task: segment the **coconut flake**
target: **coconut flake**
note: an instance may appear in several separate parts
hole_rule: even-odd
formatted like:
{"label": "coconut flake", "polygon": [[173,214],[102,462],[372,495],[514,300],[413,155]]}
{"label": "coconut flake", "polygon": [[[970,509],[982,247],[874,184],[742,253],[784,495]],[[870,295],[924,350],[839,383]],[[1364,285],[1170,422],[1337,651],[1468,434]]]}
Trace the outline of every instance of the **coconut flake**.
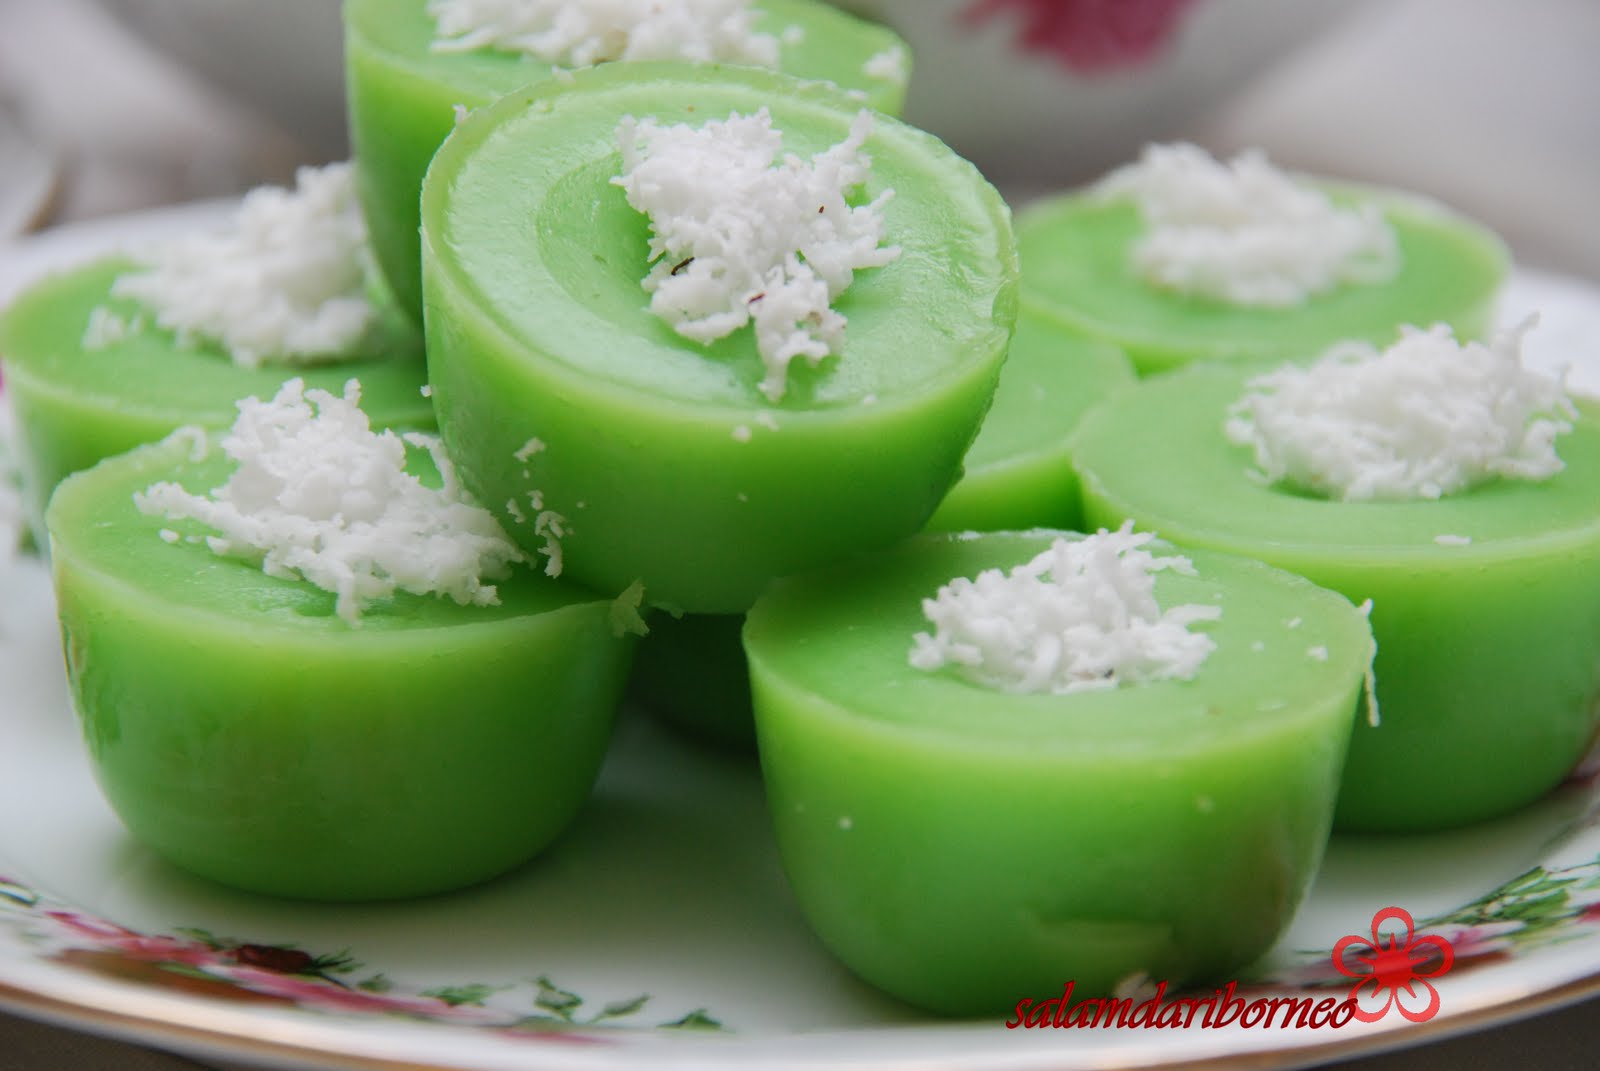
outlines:
{"label": "coconut flake", "polygon": [[950,666],[975,683],[1004,692],[1065,694],[1168,679],[1190,680],[1216,646],[1210,636],[1188,630],[1193,623],[1219,619],[1222,609],[1213,605],[1188,604],[1163,610],[1154,596],[1155,574],[1165,570],[1194,576],[1192,562],[1181,556],[1157,557],[1143,548],[1156,538],[1150,533],[1134,533],[1131,520],[1117,530],[1077,539],[1056,538],[1049,549],[1007,573],[997,569],[985,570],[974,579],[956,578],[940,588],[934,599],[923,599],[923,612],[936,631],[916,633],[908,661],[915,668],[932,672]]}
{"label": "coconut flake", "polygon": [[651,119],[624,118],[616,132],[623,156],[623,173],[612,181],[624,189],[631,206],[650,217],[650,271],[643,281],[653,311],[686,338],[710,344],[753,321],[758,349],[767,373],[759,387],[771,402],[785,394],[789,364],[799,356],[814,365],[841,348],[846,320],[830,303],[850,285],[857,269],[881,267],[899,256],[899,247],[883,247],[883,208],[894,192],[886,189],[868,204],[852,206],[845,198],[867,180],[871,158],[861,149],[874,127],[871,113],[859,112],[846,139],[806,161],[782,151],[783,139],[765,107],[752,116],[730,115],[726,121],[660,126]]}
{"label": "coconut flake", "polygon": [[894,45],[870,56],[863,66],[863,74],[871,79],[888,82],[898,85],[904,85],[908,79],[907,58],[905,49],[899,45]]}
{"label": "coconut flake", "polygon": [[1544,480],[1564,468],[1554,446],[1558,436],[1570,431],[1577,412],[1560,379],[1523,367],[1520,345],[1536,319],[1532,317],[1488,343],[1457,343],[1447,325],[1424,330],[1405,326],[1397,343],[1381,351],[1365,342],[1340,343],[1308,367],[1288,365],[1250,381],[1247,394],[1230,408],[1224,431],[1231,443],[1251,448],[1263,478],[1345,501],[1437,498],[1495,478]]}
{"label": "coconut flake", "polygon": [[582,67],[609,61],[679,60],[777,67],[779,60],[779,39],[753,29],[755,14],[748,0],[429,0],[427,11],[436,21],[435,51],[456,52],[484,49],[525,53],[547,63],[569,67]]}
{"label": "coconut flake", "polygon": [[[144,514],[197,521],[220,534],[206,540],[215,553],[257,560],[268,575],[305,580],[337,596],[337,613],[355,627],[363,610],[397,591],[445,596],[461,604],[485,605],[499,602],[496,589],[482,578],[503,576],[522,555],[493,519],[459,484],[453,467],[436,436],[373,431],[359,406],[360,384],[349,380],[342,398],[320,390],[306,390],[302,379],[289,380],[269,403],[252,397],[238,403],[239,417],[219,445],[239,465],[226,483],[206,496],[192,494],[174,482],[157,483],[133,498]],[[405,471],[406,442],[430,453],[443,485],[432,489]]]}
{"label": "coconut flake", "polygon": [[112,295],[137,300],[151,310],[159,327],[174,332],[182,346],[205,340],[218,342],[238,365],[254,368],[267,361],[301,365],[363,356],[379,314],[367,295],[376,277],[349,163],[298,170],[295,190],[261,186],[246,195],[230,227],[219,232],[187,235],[155,247],[139,258],[142,269],[120,276],[112,286]]}
{"label": "coconut flake", "polygon": [[612,634],[619,638],[625,635],[647,636],[650,630],[641,610],[644,601],[645,587],[642,579],[636,579],[613,600],[608,609],[608,618]]}
{"label": "coconut flake", "polygon": [[540,552],[546,559],[544,571],[547,576],[557,579],[563,571],[564,561],[561,540],[570,533],[569,521],[562,513],[542,508],[542,495],[535,506],[538,511],[534,519],[534,534],[543,541]]}
{"label": "coconut flake", "polygon": [[120,343],[141,332],[144,326],[144,317],[136,315],[131,318],[125,317],[105,306],[97,306],[90,311],[86,328],[79,343],[84,350],[101,350]]}
{"label": "coconut flake", "polygon": [[1131,196],[1137,201],[1148,229],[1132,250],[1135,269],[1153,286],[1245,306],[1290,307],[1343,285],[1371,285],[1393,280],[1401,265],[1397,237],[1374,203],[1337,207],[1326,193],[1275,168],[1259,150],[1247,150],[1225,165],[1193,144],[1147,145],[1140,161],[1109,174],[1098,187],[1103,196]]}

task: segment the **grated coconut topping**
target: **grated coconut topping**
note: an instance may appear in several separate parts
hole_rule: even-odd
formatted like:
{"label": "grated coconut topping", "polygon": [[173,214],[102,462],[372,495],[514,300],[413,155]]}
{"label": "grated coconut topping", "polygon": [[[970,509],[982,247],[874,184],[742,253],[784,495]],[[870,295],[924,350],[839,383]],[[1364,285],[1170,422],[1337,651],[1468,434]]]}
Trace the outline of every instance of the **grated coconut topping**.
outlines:
{"label": "grated coconut topping", "polygon": [[1523,367],[1521,341],[1536,320],[1532,318],[1488,343],[1458,343],[1444,324],[1425,331],[1405,326],[1397,343],[1381,351],[1364,342],[1340,343],[1308,367],[1288,365],[1250,381],[1247,394],[1232,406],[1224,430],[1230,442],[1251,448],[1261,475],[1269,482],[1282,482],[1331,498],[1348,501],[1434,499],[1498,477],[1537,480],[1548,478],[1564,468],[1554,446],[1558,436],[1571,430],[1576,411],[1561,380]]}
{"label": "grated coconut topping", "polygon": [[1327,194],[1276,169],[1259,150],[1245,151],[1225,165],[1194,144],[1147,145],[1139,161],[1109,174],[1098,187],[1105,196],[1131,196],[1139,205],[1148,229],[1132,250],[1135,269],[1151,286],[1245,306],[1285,307],[1303,304],[1309,297],[1349,284],[1363,285],[1387,282],[1397,274],[1401,261],[1396,237],[1375,204],[1351,207],[1337,207]]}
{"label": "grated coconut topping", "polygon": [[[120,276],[111,294],[140,301],[152,312],[159,327],[174,332],[180,344],[191,345],[202,339],[219,342],[239,365],[254,368],[266,361],[307,364],[358,356],[379,315],[368,295],[376,276],[349,163],[299,169],[295,190],[264,186],[247,193],[229,230],[185,236],[152,249],[137,270]],[[85,337],[85,345],[115,342],[132,327],[113,323],[96,309]]]}
{"label": "grated coconut topping", "polygon": [[779,39],[752,29],[755,15],[748,0],[430,0],[426,8],[437,24],[434,50],[452,52],[486,49],[524,53],[547,63],[580,67],[611,61],[668,60],[733,63],[773,68],[779,64]]}
{"label": "grated coconut topping", "polygon": [[894,192],[887,189],[865,205],[851,205],[846,198],[866,181],[871,159],[861,150],[874,125],[870,112],[859,112],[846,139],[806,160],[782,152],[783,138],[765,108],[750,117],[732,113],[726,121],[660,126],[651,119],[624,118],[616,131],[623,155],[623,173],[612,181],[624,189],[631,206],[650,217],[650,271],[643,281],[653,311],[687,339],[709,344],[753,322],[757,348],[767,372],[759,387],[771,402],[784,396],[790,363],[800,357],[814,365],[842,347],[846,319],[830,303],[851,284],[856,270],[885,266],[900,254],[899,247],[883,247],[883,208]]}
{"label": "grated coconut topping", "polygon": [[1216,645],[1208,635],[1189,631],[1190,624],[1220,618],[1220,607],[1189,603],[1163,611],[1154,596],[1155,574],[1164,570],[1194,576],[1190,560],[1180,556],[1157,557],[1145,548],[1155,535],[1134,532],[1131,520],[1114,532],[1105,531],[1079,539],[1057,538],[1045,552],[1006,573],[998,569],[985,570],[974,579],[957,578],[940,588],[934,599],[923,599],[923,612],[936,631],[916,633],[908,661],[915,668],[932,672],[951,665],[972,682],[1004,692],[1065,694],[1168,679],[1191,679]]}
{"label": "grated coconut topping", "polygon": [[862,69],[866,76],[875,80],[884,81],[903,86],[908,80],[908,66],[906,52],[902,46],[894,45],[869,57]]}
{"label": "grated coconut topping", "polygon": [[[299,378],[288,381],[269,403],[252,397],[238,403],[239,416],[220,446],[239,466],[224,485],[201,497],[170,481],[156,484],[134,498],[143,513],[197,521],[221,533],[206,540],[214,553],[257,559],[268,576],[305,580],[337,596],[337,613],[355,627],[364,608],[399,591],[446,596],[461,604],[487,605],[499,602],[496,589],[481,578],[503,576],[522,555],[491,516],[461,486],[437,436],[373,431],[359,406],[360,384],[351,379],[342,398],[320,390],[307,391]],[[404,470],[407,442],[430,453],[443,485],[432,489]]]}

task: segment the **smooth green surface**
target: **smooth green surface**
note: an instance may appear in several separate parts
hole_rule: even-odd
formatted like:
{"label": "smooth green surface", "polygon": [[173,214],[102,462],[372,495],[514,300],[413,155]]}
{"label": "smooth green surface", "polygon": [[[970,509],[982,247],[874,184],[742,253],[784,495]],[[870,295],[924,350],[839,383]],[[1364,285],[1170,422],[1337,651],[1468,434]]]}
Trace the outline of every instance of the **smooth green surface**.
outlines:
{"label": "smooth green surface", "polygon": [[[1163,605],[1218,602],[1223,617],[1203,627],[1218,645],[1196,678],[1066,696],[1002,694],[969,684],[951,671],[924,674],[906,664],[913,634],[927,627],[919,603],[952,577],[1019,564],[1049,545],[1048,535],[990,534],[974,541],[929,535],[841,567],[780,582],[751,610],[745,630],[763,771],[785,865],[804,913],[825,944],[863,978],[914,1004],[952,1014],[1008,1013],[1020,998],[1058,994],[1069,979],[1084,996],[1104,993],[1136,970],[1178,985],[1225,974],[1263,953],[1286,925],[1309,886],[1324,850],[1342,760],[1370,647],[1367,623],[1343,598],[1260,564],[1205,552],[1192,554],[1199,578],[1161,574],[1156,592]],[[1327,646],[1326,662],[1307,656],[1310,645]]]}
{"label": "smooth green surface", "polygon": [[[608,180],[621,169],[613,132],[619,114],[649,112],[667,123],[769,107],[791,150],[806,155],[842,139],[859,108],[835,90],[757,71],[635,64],[579,71],[571,88],[549,83],[502,100],[463,123],[436,157],[424,195],[424,258],[430,377],[443,434],[468,488],[494,507],[537,490],[574,528],[563,541],[566,575],[606,591],[644,580],[647,601],[691,612],[742,613],[769,579],[902,537],[923,525],[954,478],[994,389],[1015,316],[1016,268],[1007,208],[972,167],[925,133],[881,116],[867,145],[875,164],[863,200],[892,185],[884,239],[903,248],[898,260],[862,273],[834,305],[849,320],[843,350],[816,369],[792,368],[785,398],[771,405],[757,388],[764,374],[749,328],[707,347],[683,339],[646,309],[647,222]],[[547,446],[524,464],[513,456],[534,436]],[[511,525],[513,533],[534,543],[527,526]]]}
{"label": "smooth green surface", "polygon": [[685,615],[679,619],[660,612],[651,618],[649,634],[640,641],[630,680],[629,697],[668,724],[711,746],[738,752],[754,752],[755,740],[748,672],[740,637],[744,615]]}
{"label": "smooth green surface", "polygon": [[[1544,482],[1502,480],[1435,501],[1341,503],[1269,487],[1249,478],[1250,452],[1227,444],[1221,429],[1227,407],[1240,396],[1251,369],[1199,367],[1142,384],[1089,414],[1074,445],[1090,524],[1114,525],[1127,517],[1178,542],[1254,556],[1308,577],[1359,602],[1371,597],[1381,725],[1356,727],[1339,808],[1339,828],[1358,830],[1428,830],[1471,822],[1512,811],[1556,785],[1584,753],[1595,727],[1594,703],[1600,694],[1600,416],[1587,406],[1577,430],[1557,442],[1567,470]],[[1470,537],[1470,546],[1439,545],[1439,535]]]}
{"label": "smooth green surface", "polygon": [[433,405],[419,393],[426,379],[419,345],[390,357],[358,359],[310,367],[270,363],[254,369],[240,367],[214,346],[179,347],[170,333],[152,326],[101,349],[85,349],[81,341],[93,309],[104,306],[125,319],[153,317],[135,302],[109,296],[114,279],[133,265],[122,258],[110,258],[40,280],[0,313],[0,356],[5,360],[6,386],[17,416],[16,444],[22,467],[26,504],[35,532],[41,534],[44,505],[60,480],[105,458],[161,438],[181,425],[226,426],[236,418],[236,400],[252,396],[270,398],[287,379],[299,376],[310,386],[339,394],[349,378],[361,380],[363,407],[376,426],[432,427]]}
{"label": "smooth green surface", "polygon": [[1023,304],[991,408],[963,463],[963,474],[928,523],[928,529],[941,531],[1026,529],[1036,527],[1075,529],[1082,527],[1081,501],[1069,449],[1070,435],[1083,414],[1104,397],[1134,382],[1133,366],[1118,348],[1066,329],[1047,314]]}
{"label": "smooth green surface", "polygon": [[1291,308],[1242,307],[1211,299],[1188,297],[1148,285],[1135,271],[1130,252],[1145,228],[1137,207],[1128,200],[1106,201],[1092,194],[1067,194],[1031,206],[1018,220],[1018,245],[1027,268],[1025,298],[1086,333],[1123,347],[1141,374],[1166,371],[1197,359],[1297,359],[1314,357],[1334,342],[1362,338],[1377,344],[1392,343],[1401,324],[1450,323],[1461,337],[1482,337],[1492,326],[1495,297],[1508,269],[1509,255],[1492,233],[1430,202],[1381,192],[1363,191],[1381,204],[1398,237],[1402,263],[1398,277],[1383,285],[1344,285]]}
{"label": "smooth green surface", "polygon": [[241,559],[218,557],[201,543],[168,543],[157,535],[164,526],[186,535],[204,535],[203,527],[144,516],[132,504],[133,493],[165,478],[201,493],[225,481],[232,464],[217,453],[199,463],[186,460],[186,445],[163,442],[114,458],[63,483],[47,514],[70,686],[98,780],[115,810],[138,839],[187,870],[247,890],[301,898],[344,900],[422,895],[481,881],[527,860],[566,827],[586,797],[602,759],[633,646],[610,631],[608,600],[522,569],[499,585],[501,604],[482,608],[404,593],[365,612],[358,630],[334,614],[334,596],[300,581],[270,577]]}
{"label": "smooth green surface", "polygon": [[[378,260],[403,305],[420,317],[421,309],[418,198],[429,162],[455,124],[455,105],[477,108],[523,86],[551,78],[551,66],[521,55],[498,51],[436,52],[431,49],[436,27],[422,0],[346,0],[344,7],[348,107],[360,193]],[[787,26],[799,26],[805,34],[799,42],[780,46],[780,70],[798,77],[831,81],[866,94],[863,105],[890,114],[899,113],[906,86],[866,76],[863,66],[874,54],[904,44],[890,31],[813,0],[763,0],[755,29],[777,35]]]}
{"label": "smooth green surface", "polygon": [[[947,531],[1082,527],[1081,501],[1068,447],[1071,432],[1082,415],[1103,397],[1134,382],[1132,366],[1117,348],[1084,338],[1055,324],[1048,316],[1023,307],[991,407],[964,461],[964,473],[927,524],[928,531]],[[748,674],[739,634],[743,618],[736,615],[656,615],[635,659],[631,696],[667,722],[713,745],[742,750],[754,747]]]}

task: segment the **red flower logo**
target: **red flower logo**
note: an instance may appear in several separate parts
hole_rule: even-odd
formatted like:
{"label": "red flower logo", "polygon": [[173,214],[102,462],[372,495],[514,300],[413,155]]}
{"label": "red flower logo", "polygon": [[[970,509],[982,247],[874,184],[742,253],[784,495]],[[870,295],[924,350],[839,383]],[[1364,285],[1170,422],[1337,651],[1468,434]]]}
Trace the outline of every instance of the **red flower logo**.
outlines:
{"label": "red flower logo", "polygon": [[[1440,997],[1430,980],[1448,973],[1454,962],[1454,949],[1446,939],[1432,934],[1416,936],[1413,917],[1403,909],[1387,906],[1373,915],[1370,937],[1358,934],[1344,936],[1335,946],[1332,953],[1333,966],[1344,976],[1358,979],[1349,992],[1354,1017],[1365,1022],[1377,1022],[1393,1008],[1411,1022],[1425,1022],[1438,1013]],[[1379,929],[1391,920],[1404,925],[1404,941],[1398,933],[1382,934]],[[1418,1009],[1422,990],[1428,995],[1426,1004]]]}

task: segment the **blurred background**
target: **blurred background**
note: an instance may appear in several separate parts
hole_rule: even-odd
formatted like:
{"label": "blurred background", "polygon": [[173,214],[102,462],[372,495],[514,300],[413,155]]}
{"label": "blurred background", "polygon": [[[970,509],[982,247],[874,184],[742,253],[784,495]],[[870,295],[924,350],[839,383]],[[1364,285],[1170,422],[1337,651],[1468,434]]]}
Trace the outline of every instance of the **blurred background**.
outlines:
{"label": "blurred background", "polygon": [[[1084,181],[1131,157],[1145,140],[1190,137],[1219,153],[1258,143],[1280,164],[1407,187],[1437,196],[1500,230],[1526,264],[1600,278],[1600,1],[1582,0],[856,0],[846,5],[898,27],[917,54],[907,118],[942,135],[1016,198]],[[34,226],[231,193],[291,176],[294,164],[344,156],[337,0],[0,0],[0,237]]]}

